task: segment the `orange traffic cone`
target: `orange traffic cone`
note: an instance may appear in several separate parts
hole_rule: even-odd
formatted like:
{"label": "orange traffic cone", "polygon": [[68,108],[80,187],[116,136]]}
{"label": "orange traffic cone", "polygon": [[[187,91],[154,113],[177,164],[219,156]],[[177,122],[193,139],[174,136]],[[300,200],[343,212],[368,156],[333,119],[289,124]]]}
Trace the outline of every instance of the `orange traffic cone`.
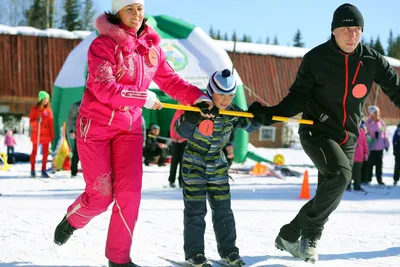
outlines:
{"label": "orange traffic cone", "polygon": [[310,191],[308,177],[308,173],[307,169],[304,173],[304,176],[303,181],[299,198],[302,199],[310,199]]}

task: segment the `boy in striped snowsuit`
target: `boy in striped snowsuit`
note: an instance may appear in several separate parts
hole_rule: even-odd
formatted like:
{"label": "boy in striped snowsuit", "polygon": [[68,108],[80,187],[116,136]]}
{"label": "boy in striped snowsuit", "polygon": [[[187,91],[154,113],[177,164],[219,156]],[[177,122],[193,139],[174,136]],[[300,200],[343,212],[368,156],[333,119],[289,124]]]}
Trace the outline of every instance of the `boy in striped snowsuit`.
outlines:
{"label": "boy in striped snowsuit", "polygon": [[180,137],[187,138],[187,143],[182,162],[183,167],[182,171],[184,184],[183,188],[184,204],[184,244],[185,258],[192,266],[201,267],[211,266],[205,257],[204,248],[205,216],[207,212],[206,205],[206,196],[212,210],[212,220],[217,243],[218,251],[223,261],[233,266],[241,266],[245,265],[239,254],[239,250],[236,246],[236,232],[234,216],[231,207],[231,200],[228,170],[228,163],[223,152],[223,148],[227,143],[232,132],[238,127],[250,132],[258,130],[261,125],[252,119],[241,117],[218,115],[218,109],[222,110],[243,111],[232,103],[237,88],[235,79],[229,70],[225,69],[214,73],[211,77],[207,89],[207,94],[213,100],[214,108],[210,111],[207,105],[196,105],[202,110],[203,114],[212,114],[216,116],[212,119],[214,126],[213,133],[208,136],[203,135],[198,126],[205,118],[198,112],[186,112],[176,121],[175,128]]}

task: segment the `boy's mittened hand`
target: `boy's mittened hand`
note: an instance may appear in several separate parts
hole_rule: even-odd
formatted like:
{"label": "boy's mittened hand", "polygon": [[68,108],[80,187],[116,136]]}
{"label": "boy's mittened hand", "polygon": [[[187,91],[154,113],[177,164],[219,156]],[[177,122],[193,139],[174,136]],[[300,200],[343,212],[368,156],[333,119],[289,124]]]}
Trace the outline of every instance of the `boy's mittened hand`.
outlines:
{"label": "boy's mittened hand", "polygon": [[197,104],[196,103],[195,107],[198,107],[201,111],[203,114],[207,114],[217,116],[219,113],[219,111],[217,107],[213,106],[211,110],[209,108],[209,104],[205,102],[201,102]]}
{"label": "boy's mittened hand", "polygon": [[194,124],[198,124],[202,118],[201,114],[199,113],[201,112],[189,111],[185,111],[184,115],[186,120],[191,123]]}

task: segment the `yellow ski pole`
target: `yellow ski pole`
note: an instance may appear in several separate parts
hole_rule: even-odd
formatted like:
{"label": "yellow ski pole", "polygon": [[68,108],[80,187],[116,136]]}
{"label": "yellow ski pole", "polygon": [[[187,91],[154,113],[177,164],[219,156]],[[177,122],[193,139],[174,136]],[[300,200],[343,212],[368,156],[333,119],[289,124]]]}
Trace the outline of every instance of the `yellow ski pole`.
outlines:
{"label": "yellow ski pole", "polygon": [[[289,118],[287,117],[274,116],[273,115],[272,120],[276,121],[289,122],[294,122],[298,123],[303,124],[313,125],[314,122],[312,120],[298,119]],[[200,109],[196,107],[183,105],[166,103],[162,103],[163,107],[165,108],[182,110],[189,111],[193,111],[200,112]],[[219,110],[219,114],[224,115],[252,118],[254,117],[252,113],[248,112],[231,111],[227,110]]]}

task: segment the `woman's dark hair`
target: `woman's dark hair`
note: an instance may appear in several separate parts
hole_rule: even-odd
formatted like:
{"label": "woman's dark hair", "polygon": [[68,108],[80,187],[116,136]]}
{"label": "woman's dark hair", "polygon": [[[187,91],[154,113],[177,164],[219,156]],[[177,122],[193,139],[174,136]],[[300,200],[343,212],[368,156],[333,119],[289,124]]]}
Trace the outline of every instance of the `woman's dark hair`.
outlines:
{"label": "woman's dark hair", "polygon": [[[116,15],[111,13],[112,12],[105,12],[105,14],[107,17],[108,21],[112,24],[118,25],[119,24],[122,22],[120,18]],[[148,18],[144,18],[142,24],[137,33],[137,36],[141,35],[140,34],[144,29],[146,25],[147,19]]]}
{"label": "woman's dark hair", "polygon": [[[37,103],[37,107],[41,107],[42,105],[43,100],[42,100]],[[45,105],[42,106],[46,108],[47,108],[49,104],[49,102]]]}

